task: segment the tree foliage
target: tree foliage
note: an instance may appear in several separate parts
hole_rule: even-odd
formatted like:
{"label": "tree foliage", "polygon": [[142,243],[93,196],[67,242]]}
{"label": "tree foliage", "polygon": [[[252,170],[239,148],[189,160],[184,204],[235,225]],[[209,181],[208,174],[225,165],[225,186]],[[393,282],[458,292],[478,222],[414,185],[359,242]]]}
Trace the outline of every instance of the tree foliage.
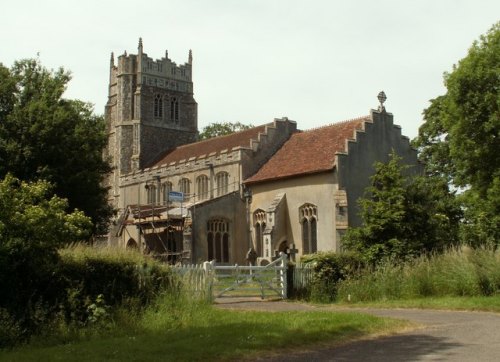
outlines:
{"label": "tree foliage", "polygon": [[82,210],[90,217],[96,226],[98,232],[103,232],[111,212],[107,202],[107,191],[102,185],[103,176],[110,170],[109,164],[102,159],[102,151],[106,143],[106,138],[103,117],[94,116],[91,105],[77,100],[64,99],[63,94],[70,79],[70,74],[61,68],[56,71],[50,71],[43,67],[37,59],[17,61],[10,70],[0,64],[0,178],[10,173],[23,180],[46,180],[54,185],[54,192],[59,196],[68,200],[69,208]]}
{"label": "tree foliage", "polygon": [[465,190],[462,196],[466,206],[466,222],[464,230],[465,241],[480,243],[485,242],[498,242],[500,238],[500,100],[499,92],[500,84],[500,22],[493,26],[489,32],[473,44],[468,53],[449,73],[445,73],[444,78],[447,93],[431,101],[431,105],[424,112],[424,123],[419,130],[419,137],[413,142],[420,148],[422,161],[426,162],[429,173],[443,175],[456,186]]}
{"label": "tree foliage", "polygon": [[39,299],[44,292],[43,284],[50,279],[55,266],[58,260],[57,249],[68,243],[86,240],[91,233],[92,223],[81,211],[66,212],[67,204],[65,200],[53,195],[50,185],[45,181],[29,182],[21,181],[9,174],[0,183],[0,291],[0,309],[4,308],[16,318],[27,315],[26,308],[32,307]]}
{"label": "tree foliage", "polygon": [[211,138],[230,134],[236,132],[245,130],[254,127],[251,125],[246,125],[239,122],[234,123],[228,122],[214,122],[204,127],[202,131],[199,136],[201,141],[203,140]]}
{"label": "tree foliage", "polygon": [[375,163],[375,173],[371,179],[371,185],[367,188],[365,196],[359,200],[360,214],[362,221],[362,226],[358,228],[349,228],[343,239],[343,246],[348,250],[359,252],[368,262],[375,264],[386,259],[401,260],[407,259],[428,251],[441,249],[446,246],[457,242],[458,234],[458,225],[461,215],[461,211],[455,200],[454,195],[449,192],[446,180],[438,177],[413,177],[405,176],[406,167],[401,165],[399,157],[393,152],[389,163]]}

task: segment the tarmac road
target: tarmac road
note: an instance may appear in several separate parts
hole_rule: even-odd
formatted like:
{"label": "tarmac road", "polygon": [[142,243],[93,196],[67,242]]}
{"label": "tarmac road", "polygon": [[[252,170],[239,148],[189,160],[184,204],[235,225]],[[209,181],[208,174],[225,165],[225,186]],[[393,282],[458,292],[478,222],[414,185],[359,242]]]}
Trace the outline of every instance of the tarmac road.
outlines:
{"label": "tarmac road", "polygon": [[[422,328],[395,335],[357,341],[337,347],[325,347],[283,355],[258,358],[258,361],[278,362],[287,361],[371,361],[379,362],[402,361],[479,361],[483,362],[500,361],[500,314],[483,312],[442,311],[432,310],[400,309],[373,309],[349,308],[348,311],[357,311],[383,317],[404,319],[420,324]],[[328,306],[322,306],[318,307],[305,304],[276,301],[230,301],[218,300],[220,308],[261,310],[265,311],[324,310],[341,311],[345,309]]]}

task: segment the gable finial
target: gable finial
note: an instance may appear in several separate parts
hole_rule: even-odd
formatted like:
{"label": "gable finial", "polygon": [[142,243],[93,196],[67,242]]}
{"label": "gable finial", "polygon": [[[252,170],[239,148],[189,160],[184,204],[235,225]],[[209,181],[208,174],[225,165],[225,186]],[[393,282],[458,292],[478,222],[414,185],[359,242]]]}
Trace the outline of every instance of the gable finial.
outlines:
{"label": "gable finial", "polygon": [[193,58],[192,54],[192,50],[190,48],[189,52],[188,61],[189,64],[192,64]]}
{"label": "gable finial", "polygon": [[380,91],[377,97],[380,103],[378,109],[380,112],[384,112],[385,110],[384,102],[386,101],[387,97],[384,91]]}

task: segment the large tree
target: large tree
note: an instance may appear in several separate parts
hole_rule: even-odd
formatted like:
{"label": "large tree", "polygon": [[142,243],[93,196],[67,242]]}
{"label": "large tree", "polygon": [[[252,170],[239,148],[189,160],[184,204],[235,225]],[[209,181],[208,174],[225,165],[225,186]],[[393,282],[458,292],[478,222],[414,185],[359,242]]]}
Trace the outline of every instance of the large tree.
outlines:
{"label": "large tree", "polygon": [[199,136],[200,140],[203,140],[215,137],[231,134],[235,132],[241,131],[254,127],[251,125],[246,125],[239,122],[232,123],[230,122],[214,122],[204,127],[202,131]]}
{"label": "large tree", "polygon": [[22,180],[46,180],[53,184],[55,194],[68,200],[69,208],[81,210],[92,219],[96,232],[103,232],[112,211],[107,204],[107,191],[102,183],[103,178],[110,169],[109,164],[102,159],[102,151],[106,144],[106,138],[103,117],[94,116],[91,104],[63,98],[63,94],[70,79],[70,74],[61,68],[56,71],[49,70],[42,66],[38,60],[29,59],[16,62],[10,70],[0,64],[0,178],[10,173]]}
{"label": "large tree", "polygon": [[446,180],[439,177],[410,177],[405,171],[406,167],[400,164],[400,158],[393,152],[389,163],[375,163],[375,173],[371,179],[371,185],[367,188],[365,196],[359,200],[360,214],[362,221],[361,227],[348,229],[342,241],[344,248],[348,250],[359,252],[367,262],[374,264],[387,259],[396,260],[404,260],[432,250],[441,250],[448,245],[455,244],[458,239],[458,224],[461,217],[461,211],[455,200],[454,195],[449,192]]}
{"label": "large tree", "polygon": [[424,112],[424,123],[419,130],[419,137],[413,142],[420,148],[422,160],[427,164],[427,168],[430,173],[443,175],[454,185],[464,191],[461,197],[465,202],[467,216],[464,229],[466,241],[478,243],[498,243],[500,239],[500,99],[499,91],[500,85],[500,23],[496,23],[488,32],[472,45],[466,57],[459,61],[450,73],[445,73],[444,78],[447,93],[431,101],[431,105]]}

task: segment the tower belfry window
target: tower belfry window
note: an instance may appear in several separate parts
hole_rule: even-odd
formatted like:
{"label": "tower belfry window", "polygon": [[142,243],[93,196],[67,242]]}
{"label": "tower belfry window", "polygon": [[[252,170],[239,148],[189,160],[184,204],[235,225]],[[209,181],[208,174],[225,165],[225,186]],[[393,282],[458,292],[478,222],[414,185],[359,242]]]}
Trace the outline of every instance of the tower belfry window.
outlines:
{"label": "tower belfry window", "polygon": [[156,94],[155,96],[154,103],[154,117],[161,118],[163,117],[163,100],[161,95],[160,94]]}
{"label": "tower belfry window", "polygon": [[172,122],[178,122],[179,120],[179,104],[177,98],[172,98],[170,106],[170,118]]}

